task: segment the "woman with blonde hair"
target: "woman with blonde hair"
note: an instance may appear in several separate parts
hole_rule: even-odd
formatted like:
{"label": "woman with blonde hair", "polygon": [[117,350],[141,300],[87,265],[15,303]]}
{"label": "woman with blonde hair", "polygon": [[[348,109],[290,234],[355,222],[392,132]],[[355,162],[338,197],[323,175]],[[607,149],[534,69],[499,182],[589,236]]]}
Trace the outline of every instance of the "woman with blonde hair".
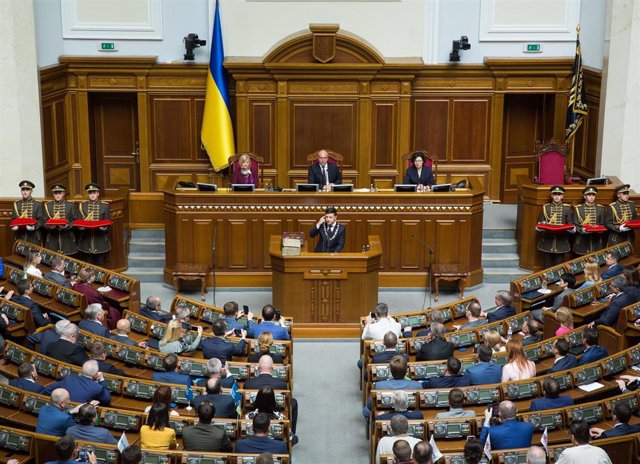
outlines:
{"label": "woman with blonde hair", "polygon": [[163,337],[159,343],[159,351],[166,353],[172,353],[177,354],[196,350],[200,343],[203,331],[202,325],[197,327],[198,334],[195,340],[190,344],[185,341],[183,337],[183,331],[181,323],[177,318],[168,323],[167,328]]}
{"label": "woman with blonde hair", "polygon": [[574,329],[574,326],[572,312],[569,308],[563,306],[557,309],[555,314],[556,318],[560,323],[560,327],[555,331],[555,336],[559,336],[564,335]]}
{"label": "woman with blonde hair", "polygon": [[271,348],[273,344],[273,337],[272,333],[267,331],[260,334],[258,338],[259,351],[253,354],[248,357],[248,362],[257,363],[262,356],[265,355],[270,356],[272,359],[274,364],[283,364],[283,356],[280,354],[270,352]]}
{"label": "woman with blonde hair", "polygon": [[587,288],[596,284],[602,281],[602,279],[600,275],[599,266],[596,262],[586,262],[584,270],[585,282],[577,289],[582,289]]}
{"label": "woman with blonde hair", "polygon": [[494,353],[507,351],[503,343],[503,340],[501,336],[497,331],[493,330],[488,330],[484,335],[484,339],[486,344],[491,347]]}
{"label": "woman with blonde hair", "polygon": [[535,363],[527,359],[521,343],[515,340],[509,340],[506,347],[507,353],[507,363],[503,366],[502,373],[502,382],[527,379],[532,378],[536,376],[536,368]]}
{"label": "woman with blonde hair", "polygon": [[253,184],[257,189],[259,184],[259,177],[257,167],[258,167],[257,163],[253,163],[249,155],[245,153],[240,155],[237,162],[237,170],[234,165],[231,181],[232,184]]}
{"label": "woman with blonde hair", "polygon": [[42,272],[36,267],[41,263],[42,259],[40,252],[36,250],[29,250],[28,254],[24,264],[23,269],[25,273],[25,279],[27,274],[42,278],[43,276]]}

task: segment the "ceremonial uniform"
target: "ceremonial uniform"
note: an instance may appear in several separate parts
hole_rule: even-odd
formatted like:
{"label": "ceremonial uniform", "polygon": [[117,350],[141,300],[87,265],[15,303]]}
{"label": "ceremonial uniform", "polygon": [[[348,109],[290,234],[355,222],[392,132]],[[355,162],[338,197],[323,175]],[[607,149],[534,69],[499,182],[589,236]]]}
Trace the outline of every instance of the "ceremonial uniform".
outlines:
{"label": "ceremonial uniform", "polygon": [[[111,250],[111,246],[109,236],[109,226],[92,229],[86,228],[80,230],[78,238],[78,249],[86,254],[86,260],[100,266],[104,265],[105,257],[105,253]],[[81,203],[79,207],[80,218],[87,221],[111,220],[110,208],[108,204],[99,200],[93,201],[88,200]],[[89,184],[84,188],[88,192],[99,191],[100,187],[96,184]]]}
{"label": "ceremonial uniform", "polygon": [[[596,226],[595,225],[605,226],[605,210],[604,206],[595,204],[589,205],[583,203],[575,207],[574,221],[577,233],[573,249],[575,254],[580,255],[588,254],[604,248],[605,244],[604,239],[605,233],[590,233],[585,231],[584,225]],[[597,194],[597,187],[590,186],[583,189],[583,195]]]}
{"label": "ceremonial uniform", "polygon": [[[14,230],[16,240],[23,240],[41,247],[42,243],[42,235],[40,229],[43,224],[43,206],[41,202],[34,200],[30,195],[29,199],[20,199],[13,203],[12,219],[23,218],[35,219],[38,221],[33,226],[23,227]],[[25,180],[18,185],[22,189],[34,190],[35,186],[32,182]],[[30,227],[34,230],[29,230]]]}
{"label": "ceremonial uniform", "polygon": [[[543,236],[538,243],[537,249],[545,253],[545,267],[550,267],[554,265],[559,264],[563,261],[564,254],[571,251],[568,232],[558,234],[543,232]],[[562,203],[560,197],[560,202],[553,202],[543,205],[543,209],[537,222],[542,223],[558,225],[567,224],[573,224],[573,213],[570,206]],[[564,194],[564,188],[559,186],[555,186],[550,189],[552,194]]]}
{"label": "ceremonial uniform", "polygon": [[[48,230],[45,245],[46,248],[65,255],[74,255],[78,250],[74,233],[72,229],[73,221],[77,220],[77,212],[74,203],[68,201],[63,198],[59,201],[54,200],[47,202],[44,206],[44,210],[45,222],[50,219],[66,219],[69,224],[62,226],[45,226]],[[59,184],[57,184],[52,187],[52,193],[65,192],[65,187]]]}
{"label": "ceremonial uniform", "polygon": [[625,241],[630,241],[633,245],[634,237],[634,230],[625,231],[621,231],[620,228],[625,222],[637,218],[635,202],[631,201],[622,201],[619,194],[628,194],[630,186],[626,184],[615,190],[618,196],[618,200],[610,204],[606,212],[606,227],[610,230],[608,240],[607,247],[612,246]]}

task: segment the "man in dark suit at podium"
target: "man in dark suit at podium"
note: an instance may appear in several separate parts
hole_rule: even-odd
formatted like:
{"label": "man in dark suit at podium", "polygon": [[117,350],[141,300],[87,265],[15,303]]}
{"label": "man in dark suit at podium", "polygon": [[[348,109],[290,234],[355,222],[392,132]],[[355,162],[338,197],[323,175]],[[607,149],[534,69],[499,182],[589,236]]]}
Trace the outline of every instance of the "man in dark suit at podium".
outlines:
{"label": "man in dark suit at podium", "polygon": [[337,222],[337,211],[335,207],[328,207],[325,211],[325,215],[321,217],[317,224],[310,231],[310,237],[314,237],[320,234],[320,239],[314,251],[317,252],[324,252],[333,253],[342,251],[344,247],[346,236],[346,228]]}
{"label": "man in dark suit at podium", "polygon": [[334,184],[342,184],[342,179],[340,171],[335,163],[328,163],[329,157],[327,150],[322,149],[318,153],[317,157],[318,163],[314,163],[309,167],[308,174],[308,183],[313,184],[318,184],[323,191],[331,191]]}

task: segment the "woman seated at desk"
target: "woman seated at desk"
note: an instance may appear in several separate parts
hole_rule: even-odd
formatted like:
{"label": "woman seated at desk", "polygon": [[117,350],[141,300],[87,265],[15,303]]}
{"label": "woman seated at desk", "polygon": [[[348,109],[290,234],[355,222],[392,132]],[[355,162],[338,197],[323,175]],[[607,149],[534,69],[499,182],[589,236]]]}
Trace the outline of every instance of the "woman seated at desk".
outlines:
{"label": "woman seated at desk", "polygon": [[239,169],[234,169],[231,180],[231,184],[253,184],[258,189],[259,179],[257,167],[257,162],[252,165],[251,158],[246,154],[242,154],[238,159],[238,163]]}
{"label": "woman seated at desk", "polygon": [[429,191],[431,186],[435,184],[435,179],[434,179],[431,167],[424,166],[426,157],[422,152],[417,152],[411,159],[413,165],[407,168],[404,178],[403,184],[412,184],[417,185],[417,192]]}

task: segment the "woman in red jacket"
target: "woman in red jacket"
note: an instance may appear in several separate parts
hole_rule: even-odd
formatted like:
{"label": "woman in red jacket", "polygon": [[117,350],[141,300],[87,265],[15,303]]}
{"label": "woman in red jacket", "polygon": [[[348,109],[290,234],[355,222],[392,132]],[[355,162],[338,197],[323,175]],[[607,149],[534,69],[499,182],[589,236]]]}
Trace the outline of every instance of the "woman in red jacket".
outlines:
{"label": "woman in red jacket", "polygon": [[107,312],[107,325],[110,330],[115,330],[117,321],[120,319],[120,312],[111,306],[109,304],[105,299],[92,285],[95,279],[95,273],[93,269],[89,268],[82,268],[78,273],[78,280],[73,287],[73,290],[83,294],[86,298],[87,305],[97,303],[102,306],[103,310]]}

